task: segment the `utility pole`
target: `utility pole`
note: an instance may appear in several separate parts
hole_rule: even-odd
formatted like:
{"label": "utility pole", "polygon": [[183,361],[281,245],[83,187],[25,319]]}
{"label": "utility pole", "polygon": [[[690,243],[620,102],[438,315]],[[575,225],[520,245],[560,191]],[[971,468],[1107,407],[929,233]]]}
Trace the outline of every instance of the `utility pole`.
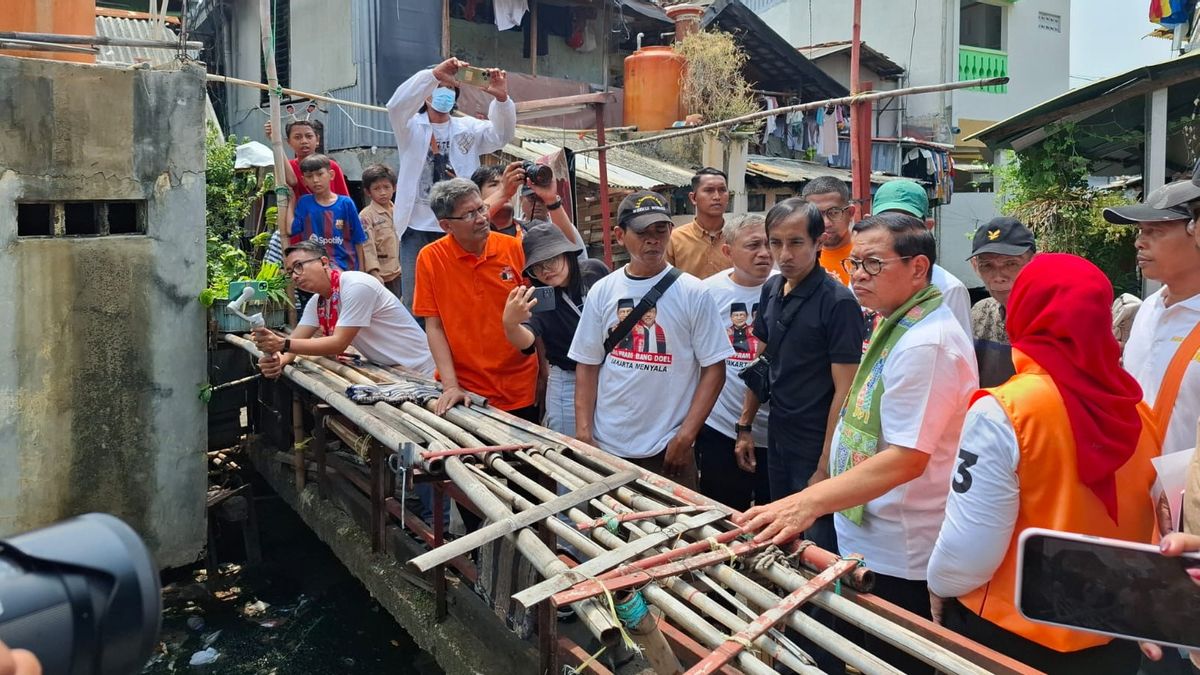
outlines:
{"label": "utility pole", "polygon": [[[864,216],[870,212],[871,193],[870,188],[872,138],[871,131],[871,101],[857,101],[850,104],[851,129],[850,133],[852,192],[853,199],[858,205],[858,212]],[[871,87],[864,88],[860,78],[861,68],[861,18],[862,0],[854,0],[851,51],[851,96],[866,93]]]}

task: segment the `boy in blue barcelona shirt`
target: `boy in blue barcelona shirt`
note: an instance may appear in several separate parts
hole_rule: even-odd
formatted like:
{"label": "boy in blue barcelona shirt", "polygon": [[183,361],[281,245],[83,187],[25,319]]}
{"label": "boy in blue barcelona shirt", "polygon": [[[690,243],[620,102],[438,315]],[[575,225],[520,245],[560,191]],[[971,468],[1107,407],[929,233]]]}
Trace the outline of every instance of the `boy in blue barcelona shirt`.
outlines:
{"label": "boy in blue barcelona shirt", "polygon": [[326,155],[314,154],[302,159],[299,164],[303,182],[311,193],[300,196],[295,206],[293,214],[290,241],[291,246],[303,240],[312,240],[326,248],[329,257],[339,269],[347,271],[362,271],[363,247],[367,237],[362,227],[356,204],[348,197],[334,193],[330,188],[333,177],[330,160]]}

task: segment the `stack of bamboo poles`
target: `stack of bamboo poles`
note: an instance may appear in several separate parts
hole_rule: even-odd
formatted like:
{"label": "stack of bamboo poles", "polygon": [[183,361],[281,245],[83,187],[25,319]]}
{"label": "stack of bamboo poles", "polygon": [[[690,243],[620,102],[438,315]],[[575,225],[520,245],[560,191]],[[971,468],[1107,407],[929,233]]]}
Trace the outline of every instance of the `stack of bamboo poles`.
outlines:
{"label": "stack of bamboo poles", "polygon": [[[488,520],[484,527],[408,562],[419,571],[434,569],[500,536],[514,536],[517,551],[536,568],[545,580],[512,596],[526,608],[545,602],[571,606],[600,644],[612,649],[621,641],[635,643],[656,673],[684,672],[656,626],[665,621],[712,652],[687,672],[716,672],[727,664],[751,675],[773,675],[775,662],[799,673],[819,673],[812,660],[781,631],[786,625],[865,674],[901,672],[795,608],[810,603],[947,673],[1028,673],[1037,672],[868,595],[871,573],[860,563],[799,542],[783,551],[754,544],[727,519],[732,511],[690,490],[590,446],[492,408],[478,400],[436,416],[429,401],[359,405],[345,395],[349,385],[407,383],[428,389],[435,383],[410,373],[362,362],[352,365],[324,358],[299,357],[283,374],[291,383],[318,398],[389,451],[411,459],[415,469],[450,480]],[[572,569],[534,530],[544,526],[580,559]],[[226,340],[257,356],[253,343],[229,334]]]}

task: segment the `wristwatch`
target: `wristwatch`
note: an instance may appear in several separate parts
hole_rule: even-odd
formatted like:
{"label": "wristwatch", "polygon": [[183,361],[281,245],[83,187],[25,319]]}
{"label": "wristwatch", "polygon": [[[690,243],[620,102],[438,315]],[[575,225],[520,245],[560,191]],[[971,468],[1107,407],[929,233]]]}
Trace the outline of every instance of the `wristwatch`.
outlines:
{"label": "wristwatch", "polygon": [[752,433],[752,425],[747,424],[735,423],[735,430],[737,434],[746,433]]}
{"label": "wristwatch", "polygon": [[546,205],[547,210],[550,211],[556,210],[562,208],[563,204],[562,199],[560,198],[553,203]]}
{"label": "wristwatch", "polygon": [[290,338],[284,338],[283,345],[279,353],[288,353],[290,349]]}

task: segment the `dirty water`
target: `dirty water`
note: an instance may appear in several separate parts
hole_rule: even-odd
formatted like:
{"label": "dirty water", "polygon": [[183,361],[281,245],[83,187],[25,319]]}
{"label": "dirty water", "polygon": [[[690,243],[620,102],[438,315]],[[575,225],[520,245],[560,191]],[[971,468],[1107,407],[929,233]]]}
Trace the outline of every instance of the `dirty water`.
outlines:
{"label": "dirty water", "polygon": [[259,483],[255,485],[263,564],[254,568],[242,566],[241,537],[236,526],[230,526],[218,545],[222,562],[222,574],[208,587],[203,564],[169,573],[164,579],[164,617],[158,652],[142,672],[146,675],[185,673],[192,675],[315,675],[339,673],[406,675],[442,675],[433,657],[419,649],[414,642],[284,502]]}

